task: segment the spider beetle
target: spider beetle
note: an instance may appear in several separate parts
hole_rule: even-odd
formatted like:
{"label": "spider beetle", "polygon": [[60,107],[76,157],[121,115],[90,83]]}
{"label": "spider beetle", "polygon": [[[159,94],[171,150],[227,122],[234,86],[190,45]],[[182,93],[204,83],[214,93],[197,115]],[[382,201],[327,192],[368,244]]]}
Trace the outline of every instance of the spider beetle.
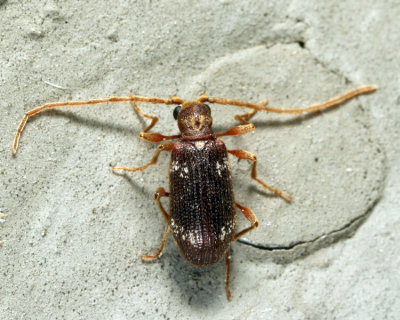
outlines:
{"label": "spider beetle", "polygon": [[[151,120],[150,125],[141,132],[139,137],[147,142],[160,143],[150,162],[138,168],[117,167],[113,166],[113,170],[121,170],[127,172],[141,171],[156,163],[161,152],[172,151],[169,173],[170,189],[168,193],[161,187],[155,191],[154,199],[166,223],[165,229],[159,250],[154,255],[142,255],[142,259],[154,259],[160,257],[168,237],[170,230],[181,255],[192,264],[200,266],[213,265],[225,257],[226,265],[225,281],[228,299],[232,297],[229,289],[230,269],[229,247],[234,241],[258,226],[258,220],[253,211],[235,201],[231,170],[227,154],[252,162],[251,177],[266,189],[289,202],[293,200],[291,196],[266,184],[257,177],[256,169],[257,161],[256,155],[244,150],[228,150],[220,137],[227,136],[237,136],[253,131],[256,127],[248,121],[258,111],[299,114],[316,111],[336,106],[356,96],[375,91],[377,87],[373,85],[362,87],[322,103],[303,108],[291,109],[279,109],[267,106],[268,98],[257,104],[236,100],[209,97],[205,94],[192,101],[187,101],[175,96],[170,99],[138,96],[113,97],[83,101],[73,101],[49,103],[31,110],[25,114],[19,125],[14,139],[12,153],[16,154],[20,137],[28,118],[44,111],[61,107],[74,107],[107,103],[131,102],[138,113]],[[157,123],[158,118],[145,113],[138,107],[137,103],[177,105],[172,114],[177,121],[180,134],[169,136],[148,132]],[[249,108],[250,112],[235,117],[241,124],[221,133],[214,133],[212,129],[211,109],[205,102]],[[238,232],[236,231],[237,221],[236,209],[240,210],[251,225]],[[169,197],[169,211],[165,210],[161,202],[161,197]],[[179,139],[174,143],[169,140]]]}

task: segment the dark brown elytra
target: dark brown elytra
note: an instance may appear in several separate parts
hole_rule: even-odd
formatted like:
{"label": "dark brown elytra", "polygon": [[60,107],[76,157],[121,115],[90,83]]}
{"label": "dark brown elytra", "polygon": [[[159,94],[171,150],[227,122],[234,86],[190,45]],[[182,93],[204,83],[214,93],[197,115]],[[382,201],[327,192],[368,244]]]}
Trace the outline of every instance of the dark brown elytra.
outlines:
{"label": "dark brown elytra", "polygon": [[[170,230],[181,255],[192,264],[202,266],[215,264],[225,257],[226,265],[225,281],[228,299],[232,298],[229,287],[230,271],[229,249],[232,243],[246,233],[258,226],[258,220],[252,210],[236,202],[234,196],[231,170],[228,158],[228,153],[240,159],[252,161],[251,178],[255,180],[264,188],[288,201],[292,200],[291,196],[268,185],[257,178],[256,168],[257,160],[256,155],[244,150],[228,150],[220,137],[241,135],[255,130],[254,124],[247,121],[258,111],[298,114],[317,111],[338,105],[358,95],[373,92],[377,87],[372,85],[359,88],[322,103],[303,108],[291,109],[280,109],[267,106],[267,99],[257,104],[221,98],[211,98],[204,94],[194,101],[185,101],[177,96],[167,99],[155,97],[130,96],[76,101],[49,103],[31,110],[26,113],[18,127],[14,140],[12,152],[16,154],[21,134],[29,118],[44,111],[61,107],[75,107],[85,105],[94,105],[106,103],[131,102],[138,113],[151,120],[150,125],[140,133],[140,139],[155,143],[162,142],[150,162],[138,168],[113,167],[113,170],[121,170],[127,172],[141,171],[156,163],[161,152],[168,151],[172,153],[169,172],[170,184],[168,193],[161,187],[156,190],[154,199],[166,223],[165,229],[159,250],[154,255],[142,255],[142,259],[154,259],[160,256],[164,249]],[[155,104],[178,105],[173,113],[181,134],[170,136],[148,132],[157,123],[158,118],[145,113],[138,107],[137,102]],[[220,133],[214,133],[212,129],[211,109],[205,102],[249,108],[250,112],[234,117],[242,124]],[[240,231],[236,231],[237,223],[237,209],[240,210],[251,225]],[[170,209],[165,210],[161,202],[161,197],[169,197]],[[179,139],[174,143],[169,140]]]}

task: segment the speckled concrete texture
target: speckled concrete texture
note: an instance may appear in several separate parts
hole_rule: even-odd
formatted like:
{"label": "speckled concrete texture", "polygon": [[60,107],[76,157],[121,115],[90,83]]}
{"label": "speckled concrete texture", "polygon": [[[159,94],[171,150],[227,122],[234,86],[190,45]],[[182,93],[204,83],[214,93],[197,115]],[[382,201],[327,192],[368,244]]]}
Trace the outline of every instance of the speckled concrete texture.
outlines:
{"label": "speckled concrete texture", "polygon": [[[400,311],[399,235],[400,151],[398,145],[400,126],[400,85],[399,81],[400,5],[395,1],[295,1],[219,1],[185,2],[163,1],[88,1],[0,1],[0,129],[0,319],[396,319]],[[379,90],[326,112],[299,116],[258,113],[254,118],[256,131],[243,136],[223,139],[230,149],[243,148],[258,155],[258,176],[268,183],[292,195],[294,199],[290,204],[266,192],[250,179],[250,163],[232,158],[236,199],[254,210],[260,221],[260,227],[245,237],[262,246],[279,245],[287,249],[268,251],[238,243],[232,244],[231,302],[227,302],[224,283],[224,262],[205,269],[191,266],[181,258],[173,242],[169,241],[161,259],[148,263],[141,262],[140,254],[155,252],[161,240],[164,223],[152,198],[153,192],[160,186],[168,188],[168,155],[161,155],[158,164],[142,172],[124,175],[112,174],[111,165],[138,167],[151,159],[156,147],[137,138],[149,121],[137,115],[129,104],[57,109],[29,120],[16,157],[11,156],[11,143],[17,126],[25,111],[51,101],[75,100],[132,94],[191,99],[203,94],[257,102],[268,96],[270,105],[285,108],[301,107],[326,100],[358,86],[377,83]],[[154,130],[168,135],[177,133],[171,106],[142,105],[145,111],[161,118]],[[233,107],[212,105],[215,131],[224,131],[237,123],[232,116],[244,111]],[[241,227],[247,222],[240,217]]]}

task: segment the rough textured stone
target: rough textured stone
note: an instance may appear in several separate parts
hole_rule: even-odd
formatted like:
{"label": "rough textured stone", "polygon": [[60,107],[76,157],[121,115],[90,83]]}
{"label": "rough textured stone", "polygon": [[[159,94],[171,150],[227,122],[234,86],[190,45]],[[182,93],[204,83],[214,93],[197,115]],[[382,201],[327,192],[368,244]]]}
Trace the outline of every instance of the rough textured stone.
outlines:
{"label": "rough textured stone", "polygon": [[[398,295],[400,254],[399,237],[400,150],[398,144],[400,127],[398,71],[400,67],[399,6],[393,1],[304,2],[300,1],[209,1],[176,4],[170,1],[96,1],[26,1],[0,1],[0,108],[2,116],[0,122],[0,319],[133,319],[165,318],[176,319],[266,319],[395,319],[400,311]],[[178,95],[190,99],[201,93],[258,101],[268,96],[272,105],[279,107],[301,106],[324,100],[356,86],[375,82],[381,89],[321,115],[296,117],[258,113],[255,118],[256,132],[242,137],[225,139],[230,148],[244,148],[259,155],[259,177],[294,196],[292,205],[267,194],[249,177],[250,163],[233,160],[237,200],[254,209],[261,222],[260,228],[248,235],[252,240],[264,244],[292,245],[305,240],[293,249],[276,252],[264,251],[236,243],[232,247],[232,303],[226,302],[223,263],[210,268],[196,268],[182,260],[173,242],[169,241],[161,260],[143,264],[139,254],[156,251],[161,240],[164,224],[151,197],[157,186],[167,187],[167,155],[160,156],[160,164],[140,173],[120,177],[111,173],[111,165],[139,166],[150,159],[156,147],[136,138],[148,121],[137,116],[129,105],[109,105],[49,112],[28,122],[17,157],[11,157],[11,144],[16,127],[25,111],[47,102],[130,94],[165,96]],[[156,130],[170,135],[177,131],[172,116],[173,106],[144,106],[144,110],[161,118]],[[232,116],[242,110],[217,106],[213,109],[217,130],[224,130],[235,124]],[[382,193],[384,174],[387,179]]]}

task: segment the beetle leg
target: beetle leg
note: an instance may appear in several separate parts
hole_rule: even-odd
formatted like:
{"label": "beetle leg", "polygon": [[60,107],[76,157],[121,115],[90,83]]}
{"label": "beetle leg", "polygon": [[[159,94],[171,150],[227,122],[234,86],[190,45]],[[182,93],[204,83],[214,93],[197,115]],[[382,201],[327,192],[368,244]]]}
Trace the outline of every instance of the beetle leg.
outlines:
{"label": "beetle leg", "polygon": [[156,202],[161,214],[166,221],[167,223],[162,240],[159,250],[154,254],[152,255],[142,255],[142,259],[155,259],[159,257],[164,249],[166,243],[168,239],[168,234],[170,229],[169,222],[170,218],[168,214],[164,208],[163,207],[160,200],[161,197],[169,197],[169,193],[165,191],[165,189],[161,187],[155,191],[155,192],[153,197]]}
{"label": "beetle leg", "polygon": [[16,132],[13,143],[12,152],[14,154],[16,154],[21,134],[29,118],[38,114],[45,111],[62,107],[77,107],[87,105],[96,105],[108,103],[135,102],[139,102],[157,104],[180,104],[184,101],[178,97],[172,97],[171,99],[155,97],[148,97],[129,95],[131,96],[122,96],[116,97],[114,96],[106,98],[100,99],[93,99],[82,101],[72,101],[60,102],[48,103],[30,110],[26,112],[19,125]]}
{"label": "beetle leg", "polygon": [[257,178],[257,174],[256,169],[257,159],[256,155],[244,150],[238,149],[236,150],[227,150],[229,153],[239,158],[239,159],[243,159],[248,160],[253,162],[251,173],[251,178],[255,180],[262,186],[270,191],[276,195],[281,197],[285,199],[287,201],[291,201],[292,197],[291,196],[264,183],[264,182]]}
{"label": "beetle leg", "polygon": [[160,257],[162,253],[163,249],[164,251],[165,243],[166,243],[168,239],[168,235],[170,230],[170,226],[168,225],[166,225],[162,240],[159,250],[154,254],[152,255],[142,255],[142,259],[155,259]]}
{"label": "beetle leg", "polygon": [[159,156],[162,151],[170,151],[174,148],[174,143],[172,142],[165,142],[159,145],[158,144],[157,150],[150,162],[140,167],[135,168],[123,167],[118,167],[114,166],[113,165],[112,170],[121,170],[127,172],[132,172],[145,170],[147,168],[151,165],[156,164]]}
{"label": "beetle leg", "polygon": [[[254,116],[259,110],[255,109],[253,109],[247,113],[240,115],[235,115],[235,119],[243,123],[244,124],[250,124],[247,120]],[[268,98],[266,98],[259,104],[265,106],[268,104]]]}
{"label": "beetle leg", "polygon": [[[217,137],[226,136],[236,136],[244,134],[253,131],[255,127],[252,123],[248,122],[247,120],[254,116],[259,110],[257,109],[253,109],[247,113],[240,115],[235,115],[235,119],[244,124],[242,125],[236,126],[224,132],[215,134]],[[265,106],[268,102],[268,98],[266,98],[259,104]]]}
{"label": "beetle leg", "polygon": [[169,193],[165,191],[165,189],[161,187],[155,191],[153,198],[156,202],[159,209],[164,219],[168,224],[170,220],[170,216],[169,215],[163,207],[160,200],[161,197],[169,197]]}
{"label": "beetle leg", "polygon": [[148,131],[155,126],[159,119],[158,117],[154,116],[152,116],[146,113],[133,101],[132,100],[132,104],[135,109],[138,113],[143,115],[145,117],[151,119],[151,121],[150,125],[141,132],[140,133],[139,138],[146,141],[156,143],[163,141],[168,140],[176,139],[180,137],[180,135],[166,136],[163,135],[159,133],[149,133]]}
{"label": "beetle leg", "polygon": [[253,131],[255,127],[254,124],[250,123],[247,123],[247,124],[235,126],[228,130],[224,132],[218,133],[216,135],[217,137],[228,136],[237,136],[242,135],[249,132]]}
{"label": "beetle leg", "polygon": [[231,265],[230,256],[230,249],[228,248],[225,254],[226,267],[225,282],[227,292],[227,296],[229,300],[233,298],[232,297],[230,290],[230,263]]}
{"label": "beetle leg", "polygon": [[250,222],[251,226],[241,231],[234,235],[232,242],[236,241],[237,239],[241,237],[246,233],[257,227],[258,227],[258,220],[256,216],[253,211],[249,208],[245,207],[242,205],[236,202],[235,203],[236,207],[239,208],[247,220]]}
{"label": "beetle leg", "polygon": [[253,109],[249,112],[241,115],[235,115],[235,119],[243,123],[244,124],[250,124],[247,120],[251,118],[251,117],[255,115],[255,113],[259,110],[255,109]]}

